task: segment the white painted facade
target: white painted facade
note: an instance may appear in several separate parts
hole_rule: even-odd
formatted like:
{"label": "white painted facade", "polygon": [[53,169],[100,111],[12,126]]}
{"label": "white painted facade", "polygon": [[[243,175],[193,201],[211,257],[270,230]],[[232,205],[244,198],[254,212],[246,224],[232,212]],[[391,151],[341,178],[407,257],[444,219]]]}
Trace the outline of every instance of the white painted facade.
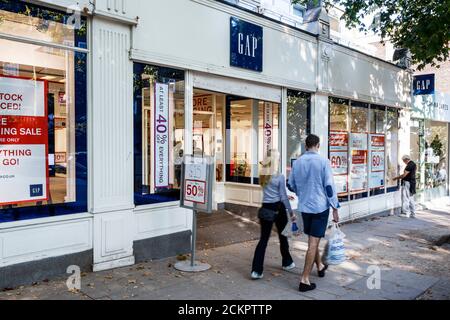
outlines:
{"label": "white painted facade", "polygon": [[[185,70],[185,128],[186,154],[192,148],[192,100],[194,87],[247,96],[281,103],[282,121],[286,120],[287,89],[295,89],[312,93],[312,131],[321,137],[323,155],[327,157],[328,125],[328,96],[335,96],[400,108],[410,107],[410,78],[407,72],[387,63],[228,5],[211,0],[97,0],[92,2],[85,0],[79,2],[89,18],[88,137],[89,176],[88,181],[89,212],[66,216],[0,224],[0,267],[80,252],[93,249],[94,255],[93,267],[94,271],[134,264],[133,242],[189,230],[192,224],[192,213],[179,207],[177,202],[135,207],[133,195],[133,112],[132,108],[133,62],[140,62]],[[230,67],[229,22],[231,15],[264,27],[263,73],[259,73]],[[343,219],[353,218],[400,207],[400,196],[398,192],[346,203],[342,210]],[[260,187],[228,183],[218,187],[226,202],[250,206],[259,206],[261,199]],[[65,10],[73,1],[49,0],[32,2]],[[402,125],[399,140],[409,139],[409,131]],[[286,128],[282,128],[282,150],[286,144]]]}

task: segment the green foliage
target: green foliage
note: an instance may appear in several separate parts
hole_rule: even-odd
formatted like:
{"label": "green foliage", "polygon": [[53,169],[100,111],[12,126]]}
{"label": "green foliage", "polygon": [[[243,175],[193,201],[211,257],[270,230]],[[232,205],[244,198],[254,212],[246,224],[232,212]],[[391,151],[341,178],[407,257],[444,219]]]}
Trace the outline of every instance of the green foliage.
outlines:
{"label": "green foliage", "polygon": [[[381,36],[383,40],[389,40],[398,48],[406,48],[410,50],[414,64],[418,64],[418,68],[422,69],[427,65],[438,66],[449,58],[450,28],[450,0],[430,0],[422,1],[400,0],[323,0],[324,6],[328,8],[335,6],[344,10],[343,18],[348,28],[358,28],[365,33],[372,31]],[[373,22],[367,26],[362,22],[367,15],[375,14]],[[319,0],[292,0],[293,3],[306,4],[311,1],[318,5]]]}
{"label": "green foliage", "polygon": [[440,158],[444,157],[443,144],[440,138],[439,139],[439,135],[436,135],[430,145],[433,150],[433,153]]}

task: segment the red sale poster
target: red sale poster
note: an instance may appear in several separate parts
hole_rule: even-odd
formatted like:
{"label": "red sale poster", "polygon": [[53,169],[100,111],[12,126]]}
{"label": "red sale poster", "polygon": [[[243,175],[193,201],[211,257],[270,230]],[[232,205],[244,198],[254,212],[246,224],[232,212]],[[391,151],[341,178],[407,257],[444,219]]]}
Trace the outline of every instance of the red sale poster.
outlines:
{"label": "red sale poster", "polygon": [[44,201],[48,199],[48,124],[46,98],[47,86],[46,82],[21,78],[0,76],[0,205],[17,204],[27,202]]}
{"label": "red sale poster", "polygon": [[345,195],[348,191],[348,154],[349,142],[348,133],[344,132],[330,132],[329,142],[330,156],[330,161],[334,177],[334,181],[339,195]]}
{"label": "red sale poster", "polygon": [[385,186],[385,138],[384,134],[371,134],[370,137],[370,155],[369,164],[370,168],[369,185],[370,188],[379,188]]}
{"label": "red sale poster", "polygon": [[367,178],[368,172],[367,168],[368,156],[368,135],[364,133],[352,133],[350,140],[350,153],[351,157],[350,164],[350,181],[351,179],[350,188],[350,192],[358,192],[363,191],[367,189]]}

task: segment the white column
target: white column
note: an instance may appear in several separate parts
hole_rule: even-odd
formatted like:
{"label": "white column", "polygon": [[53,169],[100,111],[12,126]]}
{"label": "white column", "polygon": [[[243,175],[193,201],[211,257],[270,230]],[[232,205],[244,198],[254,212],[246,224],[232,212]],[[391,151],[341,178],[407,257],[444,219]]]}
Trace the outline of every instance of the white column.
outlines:
{"label": "white column", "polygon": [[311,112],[311,133],[319,136],[321,142],[320,147],[320,154],[323,156],[328,158],[328,132],[329,116],[329,112],[328,95],[321,93],[317,93],[312,95]]}
{"label": "white column", "polygon": [[281,126],[280,130],[281,138],[281,162],[282,160],[281,167],[282,171],[281,171],[286,177],[287,161],[287,124],[288,126],[287,117],[287,108],[288,110],[287,103],[288,98],[287,94],[287,90],[286,88],[282,88],[281,111],[280,109],[281,115]]}
{"label": "white column", "polygon": [[119,25],[111,21],[94,18],[92,26],[93,39],[92,44],[92,97],[90,127],[91,181],[90,210],[94,215],[94,271],[97,271],[134,264],[133,247],[133,210],[134,206],[133,163],[133,65],[129,59],[130,41],[130,27]]}

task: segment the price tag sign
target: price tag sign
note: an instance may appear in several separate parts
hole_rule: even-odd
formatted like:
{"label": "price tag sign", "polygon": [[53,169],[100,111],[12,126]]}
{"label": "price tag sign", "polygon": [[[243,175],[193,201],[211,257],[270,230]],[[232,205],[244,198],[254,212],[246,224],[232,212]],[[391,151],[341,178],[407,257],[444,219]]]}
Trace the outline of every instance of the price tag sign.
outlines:
{"label": "price tag sign", "polygon": [[212,212],[212,192],[214,165],[213,159],[210,157],[203,157],[187,155],[184,158],[182,169],[182,177],[183,181],[182,188],[181,201],[180,206],[189,209],[210,213]]}
{"label": "price tag sign", "polygon": [[206,202],[206,181],[185,180],[185,200],[188,201],[195,203],[205,204]]}

